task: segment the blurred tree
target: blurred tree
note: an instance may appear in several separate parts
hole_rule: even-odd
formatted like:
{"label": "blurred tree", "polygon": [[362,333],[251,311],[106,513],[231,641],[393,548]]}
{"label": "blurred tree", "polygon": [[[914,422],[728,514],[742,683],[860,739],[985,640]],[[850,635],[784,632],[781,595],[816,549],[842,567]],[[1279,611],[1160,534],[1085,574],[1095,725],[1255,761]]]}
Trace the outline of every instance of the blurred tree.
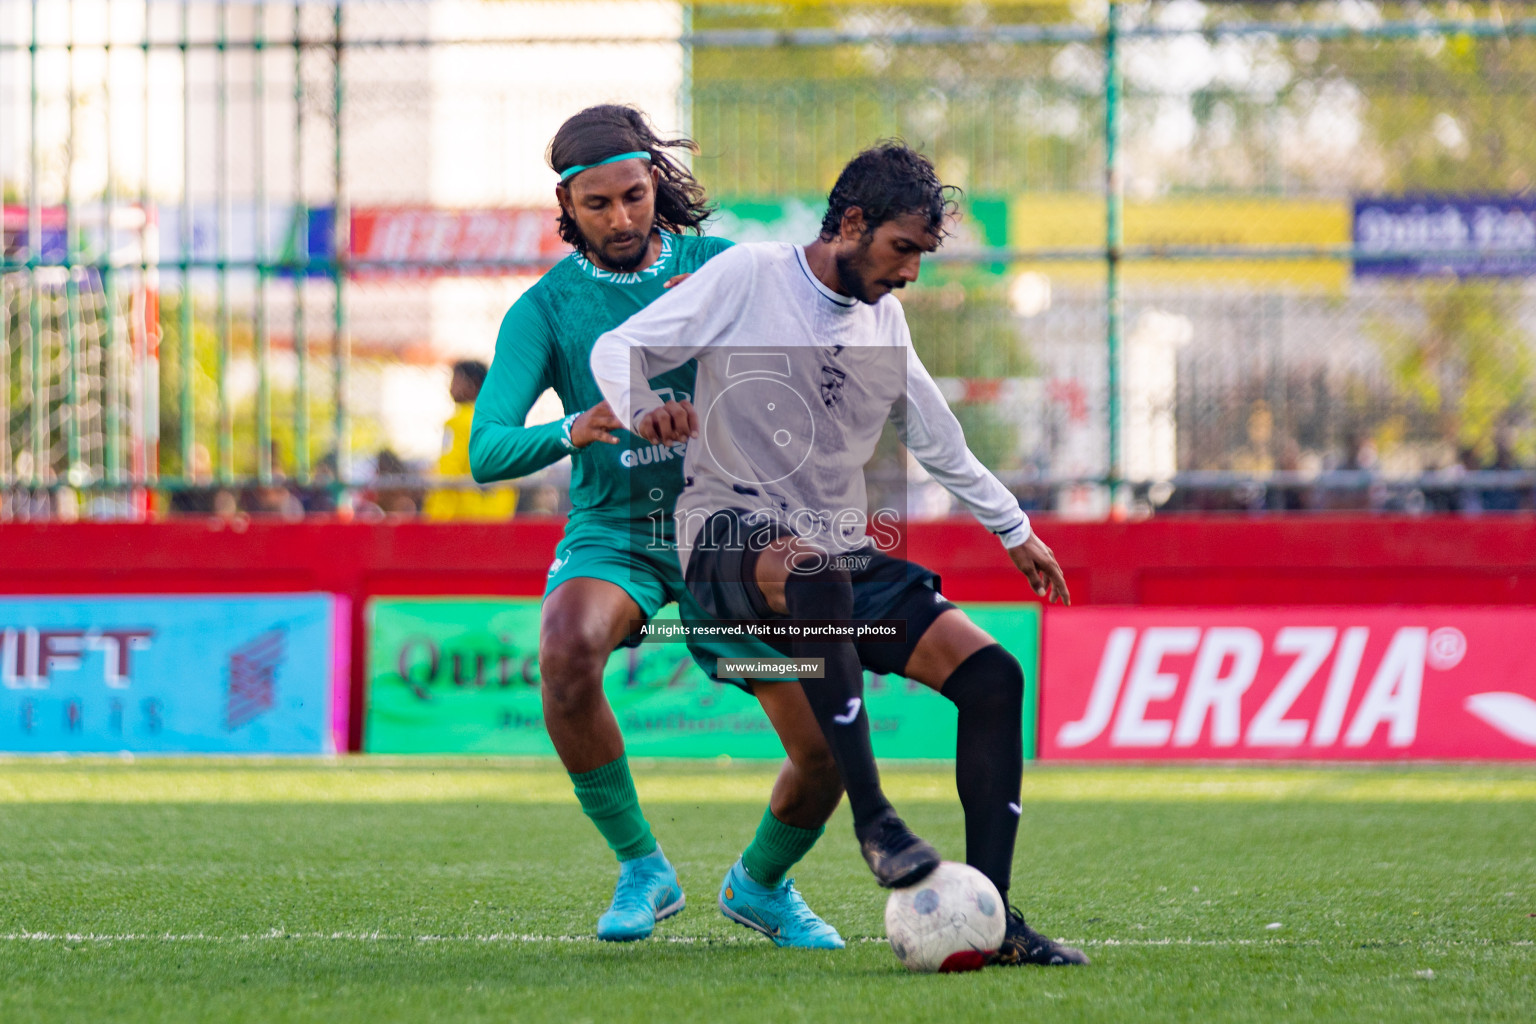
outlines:
{"label": "blurred tree", "polygon": [[1432,416],[1439,437],[1461,449],[1473,449],[1481,456],[1491,456],[1496,430],[1527,420],[1533,396],[1533,373],[1536,369],[1530,338],[1516,319],[1519,296],[1507,288],[1485,282],[1464,282],[1446,286],[1424,286],[1416,290],[1423,321],[1410,326],[1399,320],[1378,319],[1373,328],[1387,360],[1393,382],[1403,395]]}
{"label": "blurred tree", "polygon": [[[1511,195],[1530,191],[1536,165],[1536,38],[1482,39],[1463,35],[1377,43],[1334,43],[1323,47],[1323,55],[1360,90],[1367,143],[1376,153],[1376,188],[1387,194]],[[1492,456],[1495,434],[1503,426],[1529,427],[1535,388],[1532,338],[1521,317],[1520,283],[1486,280],[1411,283],[1406,290],[1419,312],[1420,322],[1409,327],[1389,310],[1373,325],[1400,395],[1431,415],[1437,438],[1458,449],[1471,449],[1484,461]]]}
{"label": "blurred tree", "polygon": [[[1031,189],[1058,191],[1091,188],[1095,181],[1098,145],[1092,93],[1052,75],[1050,66],[1060,47],[986,43],[949,46],[864,44],[829,47],[697,48],[692,57],[692,130],[704,150],[695,167],[711,192],[726,203],[804,195],[819,211],[837,174],[852,155],[882,138],[899,136],[932,157],[943,180],[966,190],[959,233],[947,246],[1007,246],[1007,198]],[[901,294],[918,354],[935,377],[991,378],[1023,376],[1033,370],[1007,300],[1006,267],[927,262],[919,285]],[[695,5],[694,30],[732,28],[881,30],[1073,21],[1074,15],[1066,2]],[[982,403],[957,407],[972,447],[987,465],[1005,467],[1017,464],[1017,428]],[[884,443],[876,461],[891,461],[895,449]],[[901,476],[905,470],[892,461],[886,471]]]}
{"label": "blurred tree", "polygon": [[[1024,189],[1064,190],[1090,188],[1099,179],[1091,156],[1098,151],[1093,93],[1050,72],[1060,46],[997,44],[891,46],[874,42],[827,47],[695,48],[692,60],[692,130],[705,150],[697,165],[706,184],[718,195],[743,197],[826,192],[849,156],[883,137],[901,137],[932,155],[944,179],[975,193],[1010,195]],[[1071,21],[1068,3],[1022,3],[695,5],[694,28],[891,30],[957,25],[984,30],[987,25]]]}

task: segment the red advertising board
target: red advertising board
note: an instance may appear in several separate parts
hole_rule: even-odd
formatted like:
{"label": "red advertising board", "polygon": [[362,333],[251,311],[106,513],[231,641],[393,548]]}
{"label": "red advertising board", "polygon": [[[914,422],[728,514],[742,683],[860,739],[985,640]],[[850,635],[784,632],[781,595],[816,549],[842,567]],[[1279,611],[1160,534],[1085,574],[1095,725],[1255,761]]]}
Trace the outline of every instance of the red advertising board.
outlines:
{"label": "red advertising board", "polygon": [[1248,609],[1147,609],[1129,608],[1053,609],[1044,620],[1039,749],[1041,759],[1536,759],[1536,666],[1531,657],[1536,629],[1536,608],[1407,608],[1327,607]]}
{"label": "red advertising board", "polygon": [[[526,262],[529,273],[552,264],[571,250],[559,237],[555,211],[548,209],[504,209],[448,210],[428,208],[360,208],[353,208],[350,223],[350,256],[365,264],[354,271],[355,276],[397,276],[403,273],[425,276],[507,273],[507,262]],[[410,270],[387,264],[412,263]],[[366,263],[384,264],[369,268]]]}

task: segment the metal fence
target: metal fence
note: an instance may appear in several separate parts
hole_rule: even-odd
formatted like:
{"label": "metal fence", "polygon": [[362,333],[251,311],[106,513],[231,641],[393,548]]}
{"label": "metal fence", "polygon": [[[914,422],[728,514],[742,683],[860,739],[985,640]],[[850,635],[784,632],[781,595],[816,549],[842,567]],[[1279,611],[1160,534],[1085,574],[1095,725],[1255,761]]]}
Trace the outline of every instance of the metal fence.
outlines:
{"label": "metal fence", "polygon": [[[984,458],[1030,506],[1084,515],[1182,510],[1404,509],[1472,512],[1530,507],[1536,488],[1533,401],[1536,247],[1536,17],[1500,4],[1129,4],[682,4],[654,2],[211,3],[158,0],[0,0],[0,172],[6,212],[0,287],[0,518],[134,518],[184,513],[415,513],[429,490],[465,485],[433,476],[452,360],[490,358],[501,313],[560,252],[550,237],[553,180],[542,151],[560,120],[591,102],[630,101],[701,142],[694,170],[722,208],[712,230],[740,239],[809,239],[835,173],[856,150],[889,135],[918,144],[966,195],[957,232],[904,298],[915,342]],[[559,466],[522,486],[520,508],[557,511],[564,479]],[[945,496],[928,493],[922,514],[943,514]],[[913,468],[912,493],[934,492]]]}

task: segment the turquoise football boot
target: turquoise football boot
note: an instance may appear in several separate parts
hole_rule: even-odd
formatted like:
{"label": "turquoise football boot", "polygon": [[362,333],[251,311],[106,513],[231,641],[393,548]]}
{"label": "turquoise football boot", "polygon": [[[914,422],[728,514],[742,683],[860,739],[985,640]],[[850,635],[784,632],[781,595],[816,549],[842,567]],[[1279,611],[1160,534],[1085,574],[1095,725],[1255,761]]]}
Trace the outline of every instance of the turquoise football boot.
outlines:
{"label": "turquoise football boot", "polygon": [[621,862],[620,873],[611,904],[598,920],[597,937],[605,941],[633,941],[648,938],[653,932],[656,923],[682,911],[686,904],[675,870],[659,848],[643,857]]}
{"label": "turquoise football boot", "polygon": [[719,899],[719,906],[724,916],[769,937],[777,946],[818,949],[843,949],[845,944],[835,929],[812,911],[789,878],[776,887],[764,886],[752,879],[739,859],[723,879]]}

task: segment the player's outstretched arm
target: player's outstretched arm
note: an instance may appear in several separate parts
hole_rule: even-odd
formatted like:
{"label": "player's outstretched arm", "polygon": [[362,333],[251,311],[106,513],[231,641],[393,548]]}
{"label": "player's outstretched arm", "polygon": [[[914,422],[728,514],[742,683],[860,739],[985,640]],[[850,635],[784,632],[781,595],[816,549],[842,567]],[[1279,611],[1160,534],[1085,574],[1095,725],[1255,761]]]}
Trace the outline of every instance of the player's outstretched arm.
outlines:
{"label": "player's outstretched arm", "polygon": [[1061,568],[1050,548],[1036,535],[1014,496],[969,450],[962,428],[936,385],[913,351],[907,350],[907,401],[892,409],[892,417],[902,441],[930,474],[966,505],[975,517],[1001,539],[1012,562],[1023,572],[1037,596],[1065,604],[1071,600]]}
{"label": "player's outstretched arm", "polygon": [[[749,247],[735,246],[709,260],[700,270],[596,341],[591,352],[591,370],[598,387],[620,421],[652,441],[684,439],[697,431],[697,418],[680,403],[666,403],[650,386],[648,380],[680,365],[729,336],[750,299],[753,287],[755,261]],[[650,415],[666,408],[665,418]],[[651,433],[640,427],[644,418]]]}
{"label": "player's outstretched arm", "polygon": [[553,339],[544,317],[530,297],[526,295],[515,303],[503,319],[494,357],[476,402],[469,443],[470,472],[478,483],[520,478],[552,464],[574,450],[570,432],[579,415],[574,414],[550,423],[530,427],[524,426],[528,413],[539,395],[550,386]]}

